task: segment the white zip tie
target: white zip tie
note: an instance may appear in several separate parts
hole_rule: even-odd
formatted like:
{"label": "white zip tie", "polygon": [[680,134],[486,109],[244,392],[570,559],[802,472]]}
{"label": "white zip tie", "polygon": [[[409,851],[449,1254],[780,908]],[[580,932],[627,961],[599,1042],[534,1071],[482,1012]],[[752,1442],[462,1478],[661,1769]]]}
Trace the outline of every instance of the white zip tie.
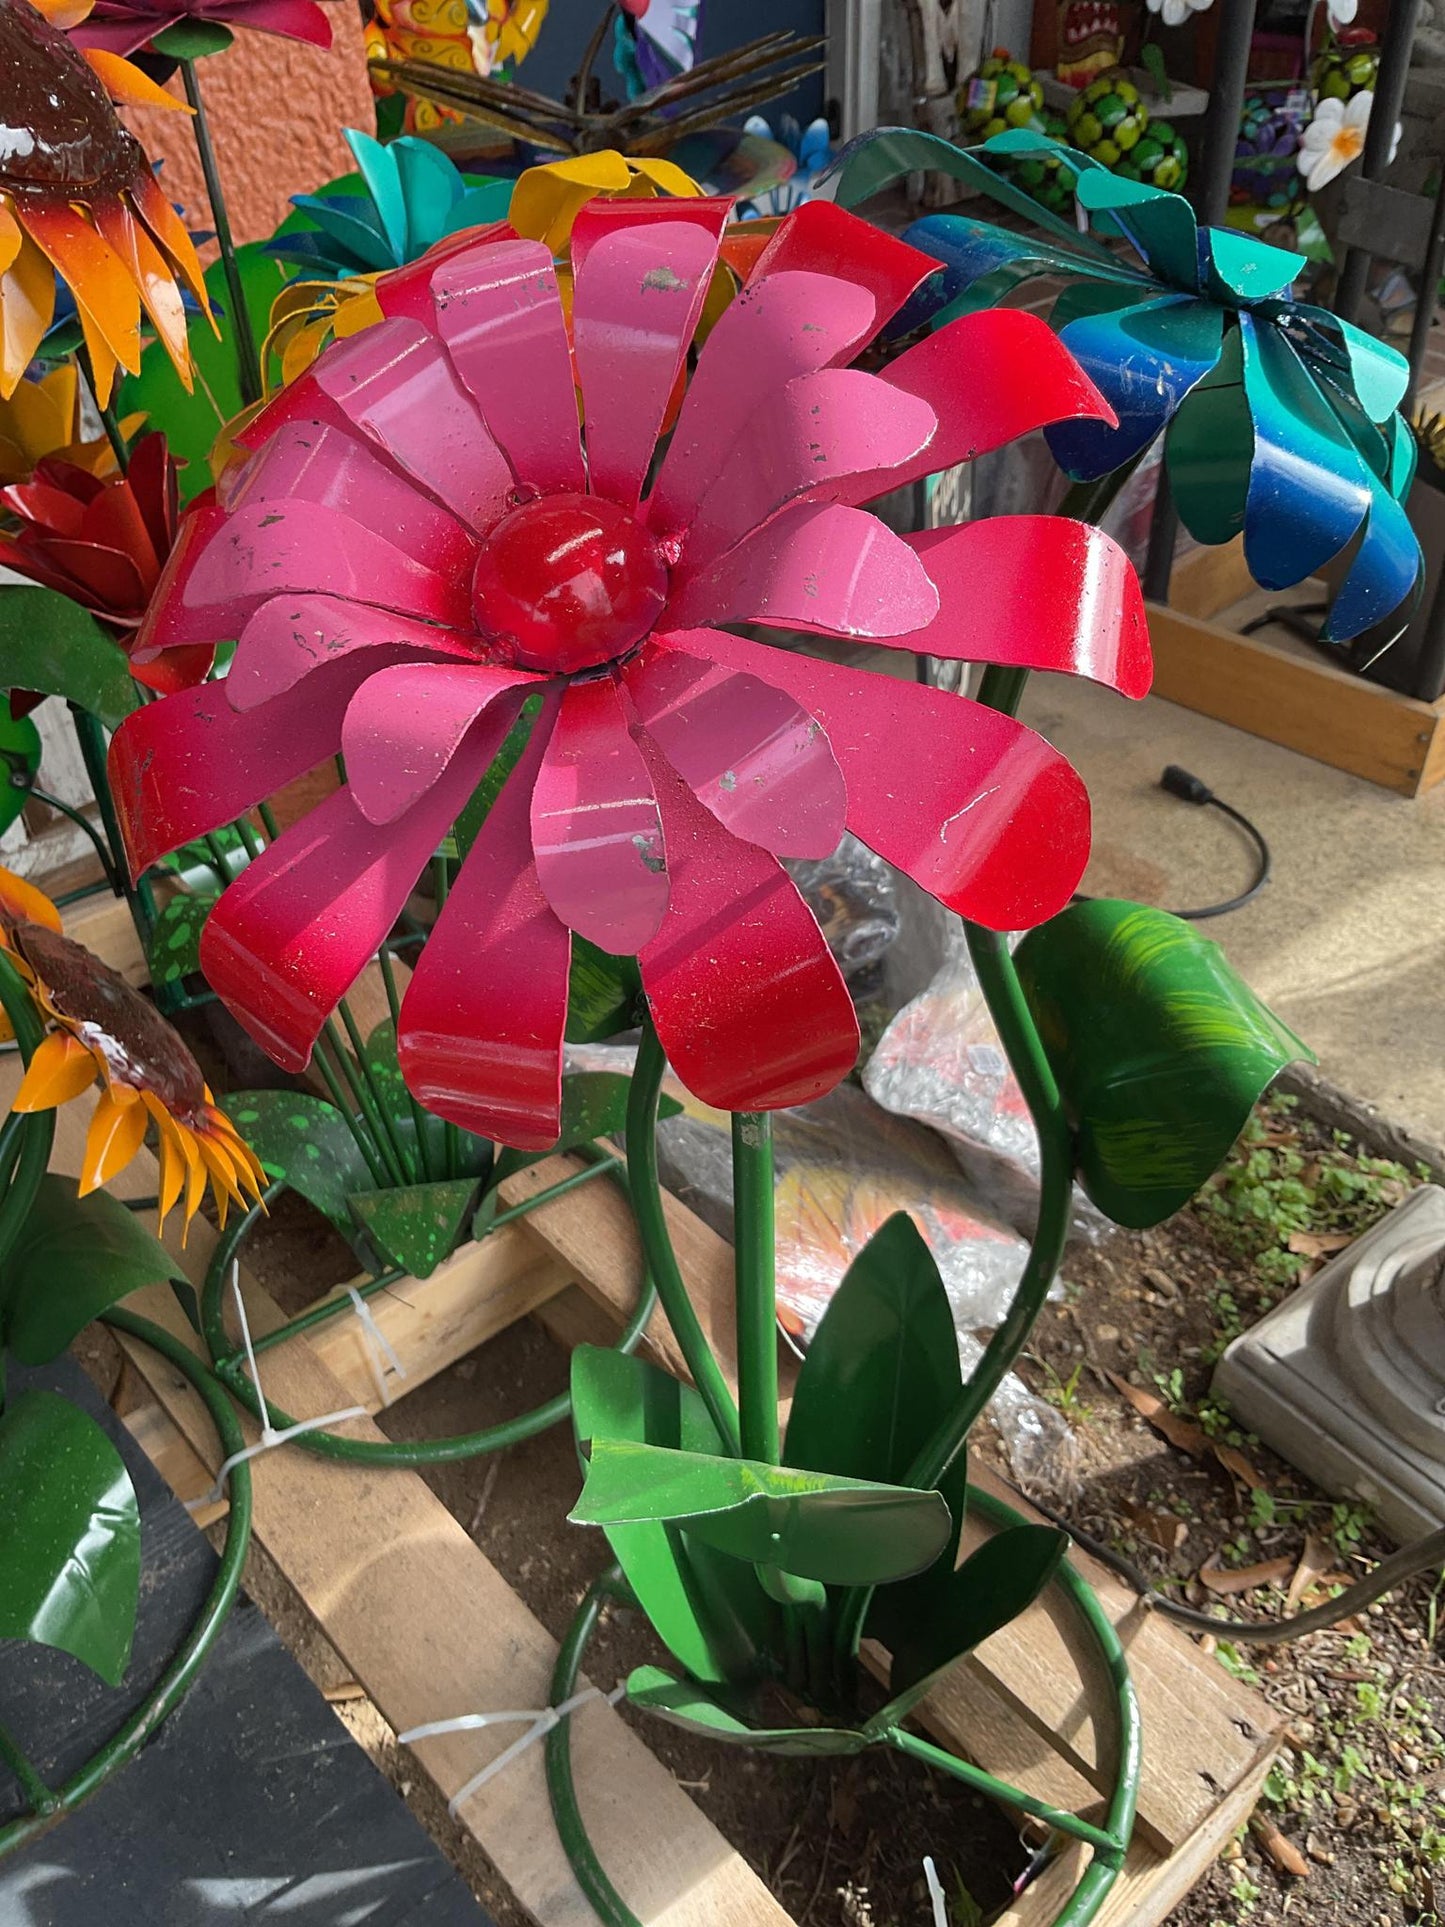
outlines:
{"label": "white zip tie", "polygon": [[407,1372],[393,1346],[377,1323],[365,1299],[353,1284],[344,1287],[352,1302],[361,1325],[369,1364],[382,1406],[389,1407],[393,1400],[387,1377],[388,1370],[399,1379],[406,1379]]}
{"label": "white zip tie", "polygon": [[448,1813],[454,1818],[463,1804],[486,1783],[559,1724],[561,1720],[591,1700],[604,1699],[614,1707],[626,1695],[625,1681],[606,1694],[598,1687],[588,1687],[557,1706],[541,1710],[509,1711],[463,1715],[419,1725],[397,1735],[398,1744],[412,1744],[426,1739],[452,1733],[479,1730],[503,1724],[528,1722],[527,1730],[470,1779],[448,1801]]}
{"label": "white zip tie", "polygon": [[950,1927],[945,1896],[932,1855],[926,1855],[923,1859],[923,1869],[932,1911],[933,1927]]}
{"label": "white zip tie", "polygon": [[260,1437],[257,1442],[234,1453],[222,1462],[211,1490],[199,1497],[185,1502],[185,1510],[193,1513],[217,1501],[223,1496],[227,1479],[236,1466],[303,1434],[354,1418],[370,1416],[366,1408],[360,1405],[306,1420],[279,1430],[271,1425],[239,1281],[239,1260],[233,1260],[231,1280],[250,1376],[256,1391],[260,1410]]}

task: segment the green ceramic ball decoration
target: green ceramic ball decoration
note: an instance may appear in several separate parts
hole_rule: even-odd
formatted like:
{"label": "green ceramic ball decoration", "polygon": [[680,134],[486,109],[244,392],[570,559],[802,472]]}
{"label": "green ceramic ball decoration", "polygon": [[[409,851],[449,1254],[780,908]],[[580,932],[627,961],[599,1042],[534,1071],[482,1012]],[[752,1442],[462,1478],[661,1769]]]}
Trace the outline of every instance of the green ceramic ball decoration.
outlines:
{"label": "green ceramic ball decoration", "polygon": [[1187,180],[1188,156],[1185,142],[1169,122],[1151,120],[1142,136],[1114,167],[1113,171],[1127,179],[1138,180],[1161,190],[1179,191]]}
{"label": "green ceramic ball decoration", "polygon": [[[1057,158],[1041,155],[1019,160],[1012,168],[1010,178],[1046,209],[1065,216],[1072,214],[1075,174]],[[1060,142],[1068,139],[1066,117],[1046,107],[1040,117],[1043,132]]]}
{"label": "green ceramic ball decoration", "polygon": [[1374,89],[1379,62],[1379,48],[1374,45],[1344,45],[1336,44],[1320,54],[1311,71],[1311,79],[1317,99],[1334,98],[1344,102],[1361,91]]}
{"label": "green ceramic ball decoration", "polygon": [[1113,170],[1136,148],[1150,126],[1150,118],[1137,87],[1118,72],[1102,75],[1083,90],[1069,108],[1067,119],[1068,137],[1073,145]]}
{"label": "green ceramic ball decoration", "polygon": [[983,140],[1010,129],[1037,126],[1043,107],[1042,90],[1027,66],[999,50],[982,63],[977,73],[960,87],[957,100],[961,128],[967,139]]}

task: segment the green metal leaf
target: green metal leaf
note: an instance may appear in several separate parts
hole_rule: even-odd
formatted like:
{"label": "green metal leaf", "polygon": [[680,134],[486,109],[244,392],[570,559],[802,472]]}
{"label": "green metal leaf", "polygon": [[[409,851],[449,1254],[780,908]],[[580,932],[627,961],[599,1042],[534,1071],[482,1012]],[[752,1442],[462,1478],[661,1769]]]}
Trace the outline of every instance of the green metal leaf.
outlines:
{"label": "green metal leaf", "polygon": [[1053,1527],[1028,1525],[1005,1529],[992,1537],[951,1575],[932,1612],[913,1621],[894,1645],[889,1700],[867,1723],[868,1733],[878,1736],[902,1722],[945,1673],[961,1658],[1027,1609],[1049,1581],[1067,1550],[1069,1536]]}
{"label": "green metal leaf", "polygon": [[1228,328],[1216,366],[1185,396],[1165,434],[1165,458],[1174,499],[1182,522],[1197,541],[1210,546],[1228,542],[1243,529],[1254,446],[1253,424],[1244,386],[1242,343],[1238,327]]}
{"label": "green metal leaf", "polygon": [[901,1211],[890,1217],[853,1261],[826,1310],[799,1375],[787,1432],[784,1462],[813,1471],[896,1484],[904,1477],[918,1452],[960,1395],[961,1377],[952,1311],[934,1258],[911,1217]]}
{"label": "green metal leaf", "polygon": [[129,1660],[139,1594],[140,1526],[138,1501],[119,1453],[94,1420],[59,1395],[39,1389],[23,1392],[0,1416],[0,1639],[23,1639],[69,1652],[112,1685],[118,1684]]}
{"label": "green metal leaf", "polygon": [[655,1519],[685,1525],[694,1536],[730,1555],[826,1584],[869,1585],[919,1572],[936,1559],[951,1529],[948,1509],[940,1494],[629,1442],[597,1440],[594,1445],[583,1493],[571,1516],[574,1522],[607,1526]]}
{"label": "green metal leaf", "polygon": [[91,1320],[136,1289],[181,1276],[175,1260],[124,1204],[101,1190],[80,1198],[76,1180],[48,1173],[41,1180],[34,1200],[6,1261],[0,1300],[4,1340],[22,1364],[41,1365],[59,1355]]}
{"label": "green metal leaf", "polygon": [[179,20],[151,37],[150,47],[165,58],[181,61],[199,59],[228,49],[235,38],[232,30],[222,22],[193,17]]}
{"label": "green metal leaf", "polygon": [[384,1257],[416,1278],[425,1279],[455,1250],[468,1224],[476,1199],[477,1179],[468,1177],[382,1189],[368,1188],[352,1193],[347,1200],[357,1221]]}
{"label": "green metal leaf", "polygon": [[959,1451],[941,1480],[938,1488],[950,1510],[951,1526],[948,1539],[935,1562],[923,1572],[902,1581],[877,1587],[870,1601],[863,1629],[869,1637],[882,1641],[891,1651],[908,1636],[912,1625],[940,1611],[957,1564],[960,1540],[967,1509],[968,1487],[968,1457],[965,1449]]}
{"label": "green metal leaf", "polygon": [[199,970],[199,943],[209,913],[219,899],[220,890],[177,895],[163,905],[155,921],[147,949],[152,985],[159,986],[177,982]]}
{"label": "green metal leaf", "polygon": [[[421,1112],[424,1153],[423,1169],[440,1173],[447,1170],[447,1127],[444,1120],[418,1104],[415,1111],[400,1069],[397,1052],[395,1025],[389,1018],[376,1027],[365,1040],[364,1059],[370,1078],[395,1133],[402,1139],[404,1151],[410,1155],[417,1142],[416,1112]],[[451,1134],[458,1177],[483,1178],[492,1171],[495,1151],[490,1142],[458,1128]]]}
{"label": "green metal leaf", "polygon": [[635,959],[610,955],[574,933],[569,983],[566,1040],[572,1043],[598,1042],[638,1026],[643,1006],[640,972]]}
{"label": "green metal leaf", "polygon": [[271,1177],[282,1179],[326,1215],[343,1236],[352,1238],[356,1224],[347,1200],[375,1182],[340,1110],[311,1094],[286,1091],[240,1091],[221,1098],[221,1104]]}
{"label": "green metal leaf", "polygon": [[677,1726],[711,1740],[780,1755],[807,1756],[845,1755],[859,1752],[872,1742],[868,1734],[860,1730],[822,1727],[760,1728],[747,1725],[695,1684],[675,1679],[657,1667],[646,1666],[635,1669],[627,1679],[627,1700]]}
{"label": "green metal leaf", "polygon": [[[648,1520],[606,1528],[609,1544],[657,1635],[694,1679],[722,1684],[757,1679],[777,1645],[779,1614],[750,1565],[718,1551],[673,1524]],[[723,1446],[700,1395],[641,1358],[583,1345],[572,1354],[571,1387],[574,1425],[579,1447],[601,1440],[624,1440],[717,1456]]]}
{"label": "green metal leaf", "polygon": [[[558,1141],[547,1151],[530,1153],[507,1148],[498,1151],[495,1170],[496,1183],[541,1159],[620,1133],[625,1127],[630,1078],[609,1072],[576,1072],[564,1077],[562,1086],[561,1129]],[[663,1096],[658,1101],[658,1118],[676,1115],[683,1108],[677,1101]]]}
{"label": "green metal leaf", "polygon": [[25,584],[0,588],[0,688],[43,692],[75,703],[112,729],[137,707],[138,700],[123,651],[87,610],[57,591],[39,585]]}
{"label": "green metal leaf", "polygon": [[1120,900],[1103,899],[1072,906],[1022,939],[1014,962],[1076,1133],[1079,1179],[1091,1198],[1116,1222],[1136,1229],[1155,1225],[1184,1205],[1217,1168],[1264,1090],[1286,1063],[1314,1055],[1260,1002],[1229,966],[1218,946],[1169,913]]}
{"label": "green metal leaf", "polygon": [[0,706],[0,760],[4,773],[0,780],[0,835],[19,818],[29,798],[40,767],[42,745],[36,725],[29,717],[17,718],[9,713],[8,705]]}

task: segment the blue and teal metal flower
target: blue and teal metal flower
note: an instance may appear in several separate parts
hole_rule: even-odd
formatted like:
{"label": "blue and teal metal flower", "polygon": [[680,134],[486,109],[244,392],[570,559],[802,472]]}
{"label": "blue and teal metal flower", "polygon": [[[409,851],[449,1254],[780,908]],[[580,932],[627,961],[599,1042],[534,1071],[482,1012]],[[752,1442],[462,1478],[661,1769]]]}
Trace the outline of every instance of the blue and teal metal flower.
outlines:
{"label": "blue and teal metal flower", "polygon": [[295,211],[266,245],[269,252],[309,273],[337,278],[394,269],[413,261],[446,236],[506,217],[513,181],[469,181],[438,148],[421,139],[404,135],[387,145],[351,128],[343,134],[357,163],[362,194],[346,191],[356,180],[355,176],[311,194],[291,197]]}
{"label": "blue and teal metal flower", "polygon": [[[1270,590],[1292,586],[1343,554],[1348,564],[1323,632],[1328,641],[1347,641],[1398,613],[1420,578],[1421,550],[1401,504],[1413,477],[1415,444],[1398,411],[1409,369],[1399,353],[1326,310],[1291,298],[1291,286],[1306,260],[1229,228],[1200,228],[1182,196],[1117,177],[1082,153],[1027,130],[1009,131],[970,151],[914,130],[888,129],[860,138],[840,158],[836,199],[852,207],[911,171],[941,169],[1021,215],[1047,239],[953,214],[930,215],[910,226],[903,238],[943,264],[896,325],[940,327],[961,313],[996,304],[1020,283],[1037,275],[1068,278],[1052,307],[1050,322],[1119,416],[1116,429],[1094,422],[1063,423],[1045,431],[1055,459],[1075,480],[1101,477],[1138,458],[1162,431],[1166,463],[1180,519],[1197,541],[1217,545],[1243,531],[1246,561],[1256,581]],[[1124,238],[1135,260],[1041,208],[1001,171],[1011,161],[1048,153],[1075,171],[1078,208],[1098,232]]]}

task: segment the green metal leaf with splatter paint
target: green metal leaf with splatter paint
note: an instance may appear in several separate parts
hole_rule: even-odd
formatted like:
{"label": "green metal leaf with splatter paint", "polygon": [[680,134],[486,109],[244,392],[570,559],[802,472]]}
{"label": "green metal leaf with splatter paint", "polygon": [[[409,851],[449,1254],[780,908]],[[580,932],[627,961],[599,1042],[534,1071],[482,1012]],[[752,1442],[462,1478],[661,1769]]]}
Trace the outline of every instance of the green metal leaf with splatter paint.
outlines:
{"label": "green metal leaf with splatter paint", "polygon": [[220,1104],[245,1137],[270,1177],[281,1179],[325,1214],[344,1237],[352,1238],[357,1228],[347,1199],[374,1183],[371,1173],[340,1110],[316,1096],[286,1091],[244,1091],[225,1095]]}
{"label": "green metal leaf with splatter paint", "polygon": [[148,958],[153,986],[159,986],[178,982],[199,970],[199,945],[206,921],[220,894],[218,890],[175,896],[162,906],[157,916],[148,946]]}
{"label": "green metal leaf with splatter paint", "polygon": [[454,1251],[467,1231],[476,1199],[478,1181],[474,1176],[380,1189],[369,1188],[353,1192],[347,1200],[358,1223],[385,1259],[417,1278],[426,1279]]}
{"label": "green metal leaf with splatter paint", "polygon": [[1026,935],[1015,953],[1015,966],[1076,1135],[1078,1176],[1092,1200],[1116,1222],[1135,1229],[1153,1226],[1183,1206],[1217,1169],[1263,1092],[1285,1064],[1314,1054],[1262,1004],[1234,972],[1218,946],[1177,916],[1122,900],[1104,899],[1076,904]]}

